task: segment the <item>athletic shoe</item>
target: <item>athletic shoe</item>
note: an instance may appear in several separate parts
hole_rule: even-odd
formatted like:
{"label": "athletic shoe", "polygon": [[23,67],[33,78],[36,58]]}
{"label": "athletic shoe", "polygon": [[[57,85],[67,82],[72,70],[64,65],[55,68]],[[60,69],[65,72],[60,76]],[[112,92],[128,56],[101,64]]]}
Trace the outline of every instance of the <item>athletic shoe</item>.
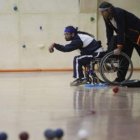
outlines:
{"label": "athletic shoe", "polygon": [[123,78],[117,78],[113,81],[119,83],[120,83],[126,80]]}
{"label": "athletic shoe", "polygon": [[88,81],[84,78],[80,79],[82,78],[79,78],[70,83],[71,86],[77,86],[82,85],[88,83]]}

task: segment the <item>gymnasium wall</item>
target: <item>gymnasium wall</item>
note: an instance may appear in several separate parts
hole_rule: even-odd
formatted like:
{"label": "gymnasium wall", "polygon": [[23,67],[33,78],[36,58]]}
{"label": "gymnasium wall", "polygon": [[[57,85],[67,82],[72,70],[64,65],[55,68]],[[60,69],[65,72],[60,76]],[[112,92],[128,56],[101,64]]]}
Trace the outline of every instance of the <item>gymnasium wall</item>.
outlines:
{"label": "gymnasium wall", "polygon": [[[48,47],[54,42],[62,44],[69,43],[64,40],[64,28],[68,25],[78,26],[79,30],[83,30],[92,33],[96,36],[97,29],[95,20],[91,20],[94,18],[96,19],[96,15],[95,11],[96,5],[92,6],[93,2],[97,4],[96,0],[53,0],[0,0],[0,60],[0,69],[25,69],[38,68],[42,69],[53,68],[72,68],[72,60],[74,56],[78,54],[78,52],[64,53],[56,51],[52,55],[48,51]],[[85,7],[86,1],[88,3]]]}
{"label": "gymnasium wall", "polygon": [[[105,41],[105,29],[104,24],[100,15],[97,10],[97,6],[100,1],[98,0],[0,0],[0,70],[6,69],[4,70],[13,69],[17,70],[20,69],[67,69],[72,68],[72,62],[75,55],[79,54],[78,51],[67,53],[56,51],[52,54],[48,53],[48,48],[53,42],[63,44],[69,43],[64,40],[64,29],[67,25],[71,25],[79,27],[79,30],[86,31],[95,35],[96,39],[97,38],[101,40],[106,48]],[[140,17],[139,7],[138,0],[111,0],[109,1],[115,4],[115,5],[120,6],[129,10],[136,14]],[[139,67],[139,63],[137,55],[134,55],[134,61],[135,67]]]}

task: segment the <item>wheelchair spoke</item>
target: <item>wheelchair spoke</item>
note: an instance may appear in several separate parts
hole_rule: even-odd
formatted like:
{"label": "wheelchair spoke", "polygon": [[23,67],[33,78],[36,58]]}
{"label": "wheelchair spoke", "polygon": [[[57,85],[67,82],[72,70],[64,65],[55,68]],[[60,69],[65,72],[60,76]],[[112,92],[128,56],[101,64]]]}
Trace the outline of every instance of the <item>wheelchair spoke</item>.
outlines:
{"label": "wheelchair spoke", "polygon": [[114,53],[112,52],[107,54],[102,58],[101,62],[100,71],[100,72],[104,80],[109,83],[116,84],[116,81],[115,80],[118,74],[122,74],[126,73],[126,77],[124,78],[127,78],[123,81],[126,81],[130,79],[132,75],[133,71],[133,66],[132,62],[128,56],[126,54],[122,53],[119,55],[114,55]]}

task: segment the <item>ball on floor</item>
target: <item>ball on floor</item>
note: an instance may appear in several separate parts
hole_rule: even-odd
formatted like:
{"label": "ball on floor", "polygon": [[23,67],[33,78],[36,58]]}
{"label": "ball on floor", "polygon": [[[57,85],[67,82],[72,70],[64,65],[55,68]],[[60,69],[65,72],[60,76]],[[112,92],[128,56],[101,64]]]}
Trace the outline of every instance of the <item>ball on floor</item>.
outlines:
{"label": "ball on floor", "polygon": [[82,129],[80,130],[79,130],[77,135],[80,140],[87,140],[89,136],[89,134],[87,130],[83,129]]}
{"label": "ball on floor", "polygon": [[19,136],[20,140],[28,140],[29,139],[29,135],[28,132],[24,132],[26,131],[22,132],[19,134]]}
{"label": "ball on floor", "polygon": [[64,131],[60,128],[59,128],[54,131],[55,133],[55,137],[59,139],[61,139],[64,135]]}
{"label": "ball on floor", "polygon": [[46,139],[54,139],[55,137],[55,132],[51,129],[47,129],[44,131],[44,135]]}
{"label": "ball on floor", "polygon": [[8,136],[7,133],[3,132],[0,132],[0,140],[7,140]]}
{"label": "ball on floor", "polygon": [[113,88],[113,91],[115,94],[118,93],[119,89],[119,87],[117,86]]}

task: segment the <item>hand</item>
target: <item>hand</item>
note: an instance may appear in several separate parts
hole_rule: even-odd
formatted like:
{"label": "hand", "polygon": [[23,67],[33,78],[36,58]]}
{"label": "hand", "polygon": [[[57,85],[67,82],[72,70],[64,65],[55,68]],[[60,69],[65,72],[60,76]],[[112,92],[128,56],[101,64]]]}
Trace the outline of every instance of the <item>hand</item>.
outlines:
{"label": "hand", "polygon": [[54,47],[55,43],[53,43],[49,48],[49,52],[52,53],[54,52]]}
{"label": "hand", "polygon": [[49,50],[50,53],[53,53],[54,52],[54,48],[52,47],[50,47]]}
{"label": "hand", "polygon": [[116,48],[114,51],[114,55],[120,55],[121,51],[121,49],[120,48]]}

